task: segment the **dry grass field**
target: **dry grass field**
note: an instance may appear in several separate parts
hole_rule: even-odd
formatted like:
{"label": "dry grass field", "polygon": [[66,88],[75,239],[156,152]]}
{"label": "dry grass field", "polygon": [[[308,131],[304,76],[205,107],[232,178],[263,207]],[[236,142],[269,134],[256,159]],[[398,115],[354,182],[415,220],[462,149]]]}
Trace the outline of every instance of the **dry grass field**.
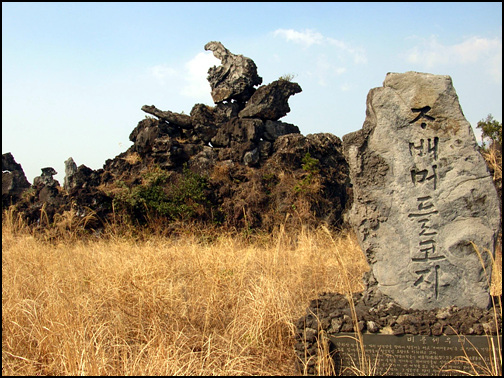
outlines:
{"label": "dry grass field", "polygon": [[[2,375],[296,375],[293,346],[294,322],[304,314],[309,301],[324,291],[343,291],[346,277],[355,291],[361,290],[361,276],[368,266],[354,236],[346,233],[335,236],[322,229],[310,231],[302,228],[295,232],[287,233],[280,229],[273,235],[242,236],[201,230],[186,230],[170,237],[150,236],[142,239],[123,236],[106,235],[99,238],[60,237],[49,242],[34,236],[6,215],[2,229]],[[341,263],[346,264],[343,273]]]}
{"label": "dry grass field", "polygon": [[[282,227],[272,234],[235,234],[195,228],[186,228],[169,236],[143,235],[113,232],[114,228],[99,237],[80,237],[73,226],[50,237],[37,236],[7,211],[2,219],[2,375],[299,375],[295,368],[294,339],[295,321],[304,315],[309,302],[323,292],[362,291],[361,276],[369,268],[354,235],[346,232],[332,232],[322,227],[313,231],[305,227],[286,232]],[[501,280],[493,283],[493,291],[501,289]],[[495,271],[502,272],[500,264]]]}

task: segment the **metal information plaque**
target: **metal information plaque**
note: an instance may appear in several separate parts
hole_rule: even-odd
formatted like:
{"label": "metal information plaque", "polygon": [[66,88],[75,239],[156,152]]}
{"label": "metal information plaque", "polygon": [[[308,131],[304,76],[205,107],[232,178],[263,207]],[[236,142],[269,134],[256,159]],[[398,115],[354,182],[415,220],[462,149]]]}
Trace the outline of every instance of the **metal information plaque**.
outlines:
{"label": "metal information plaque", "polygon": [[[404,335],[400,336],[377,334],[364,334],[363,337],[366,356],[372,367],[376,364],[375,375],[393,375],[397,376],[406,375],[428,376],[445,375],[462,375],[454,370],[474,373],[469,363],[460,361],[461,357],[467,356],[472,364],[476,367],[478,373],[484,375],[489,374],[485,369],[491,369],[492,348],[490,343],[492,338],[496,352],[498,348],[497,337],[477,336],[438,336]],[[358,357],[358,346],[354,333],[342,334],[329,336],[336,349],[337,373],[341,370],[341,375],[355,375],[350,370],[344,368],[354,366],[360,368]],[[448,363],[456,358],[459,362]],[[498,357],[496,363],[500,363]]]}

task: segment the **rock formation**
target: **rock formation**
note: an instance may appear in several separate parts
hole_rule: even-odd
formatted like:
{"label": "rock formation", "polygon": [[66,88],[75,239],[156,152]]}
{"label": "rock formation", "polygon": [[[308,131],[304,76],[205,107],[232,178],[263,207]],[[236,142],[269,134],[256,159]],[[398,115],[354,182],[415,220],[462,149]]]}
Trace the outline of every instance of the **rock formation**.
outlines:
{"label": "rock formation", "polygon": [[88,189],[89,188],[98,186],[101,182],[101,171],[95,171],[88,167],[84,165],[77,166],[72,157],[70,157],[65,163],[65,169],[66,175],[64,179],[64,188],[70,196],[74,195]]}
{"label": "rock formation", "polygon": [[58,202],[59,193],[58,188],[60,183],[52,177],[58,173],[51,167],[47,167],[42,169],[42,174],[34,178],[33,186],[37,192],[39,201],[43,203],[54,204]]}
{"label": "rock formation", "polygon": [[21,165],[17,163],[11,153],[9,152],[2,155],[2,207],[4,208],[17,202],[21,199],[21,194],[30,187],[30,183],[27,180]]}
{"label": "rock formation", "polygon": [[217,67],[215,66],[209,69],[208,81],[210,82],[212,98],[216,104],[221,102],[235,100],[241,103],[247,101],[254,92],[254,86],[262,84],[262,79],[257,73],[257,68],[253,60],[242,55],[236,55],[232,53],[219,42],[213,41],[205,44],[205,50],[210,50],[217,59],[221,60],[221,65]]}
{"label": "rock formation", "polygon": [[69,158],[69,159],[64,162],[65,166],[65,168],[64,189],[68,192],[73,186],[71,180],[72,182],[72,177],[77,171],[77,166],[72,157]]}
{"label": "rock formation", "polygon": [[286,80],[277,80],[267,85],[259,87],[256,92],[252,95],[244,109],[239,112],[239,117],[246,118],[258,118],[264,120],[269,120],[276,121],[287,114],[290,110],[287,101],[290,96],[295,94],[301,92],[301,87],[296,83],[290,82]]}
{"label": "rock formation", "polygon": [[372,270],[366,281],[370,292],[375,288],[406,308],[425,309],[454,305],[487,308],[490,300],[486,274],[490,274],[491,264],[488,254],[483,255],[484,267],[480,262],[472,242],[482,251],[487,250],[493,253],[500,221],[498,198],[486,165],[480,153],[471,127],[463,115],[450,77],[413,72],[387,74],[383,87],[371,89],[367,99],[367,115],[362,130],[343,136],[345,155],[349,164],[354,197],[349,219],[368,258]]}
{"label": "rock formation", "polygon": [[161,120],[169,122],[182,128],[190,129],[192,126],[191,117],[187,115],[176,113],[169,111],[162,111],[158,109],[154,106],[150,106],[144,105],[142,108],[143,111],[153,115],[157,117]]}
{"label": "rock formation", "polygon": [[[215,105],[195,104],[188,115],[159,109],[153,105],[145,105],[141,108],[149,115],[137,124],[129,136],[132,146],[114,158],[106,161],[102,169],[94,170],[83,165],[77,166],[71,157],[65,163],[65,177],[63,190],[53,178],[54,170],[46,167],[24,200],[19,195],[30,186],[26,181],[13,181],[14,171],[22,172],[9,156],[3,157],[3,205],[15,204],[31,223],[37,223],[44,203],[49,220],[53,215],[73,208],[80,215],[93,212],[103,225],[109,221],[114,207],[115,217],[123,210],[131,222],[145,222],[155,216],[165,217],[168,221],[180,219],[178,212],[191,207],[190,216],[195,220],[237,228],[245,227],[271,229],[286,220],[315,225],[323,221],[333,226],[342,226],[345,209],[353,202],[347,159],[353,166],[353,190],[357,201],[349,218],[361,225],[363,241],[371,240],[374,230],[390,216],[381,212],[383,205],[362,206],[368,196],[373,198],[366,186],[380,190],[390,184],[392,189],[400,185],[388,176],[397,170],[389,159],[379,151],[384,146],[392,149],[399,140],[390,141],[392,131],[374,131],[374,117],[383,115],[368,103],[368,116],[362,131],[347,137],[345,159],[342,141],[333,134],[324,133],[302,136],[297,126],[280,120],[289,112],[288,98],[302,90],[299,85],[283,79],[255,88],[263,82],[257,74],[257,68],[251,59],[230,53],[220,42],[211,42],[205,46],[221,60],[222,65],[208,70]],[[408,142],[405,159],[410,154],[431,153],[433,148],[444,160],[443,137],[435,135]],[[419,111],[404,110],[416,116],[406,120],[409,130],[417,126],[422,131],[422,124],[431,117],[442,119],[432,104],[428,112],[421,103],[410,106]],[[433,182],[429,174],[424,179],[420,170],[415,177],[418,185]],[[461,145],[456,138],[452,147],[461,153],[466,153],[464,141]],[[449,127],[468,131],[468,124],[451,122]],[[382,91],[401,93],[396,84],[391,84]],[[454,100],[449,87],[439,99]],[[402,109],[401,101],[394,101],[393,112]],[[440,160],[437,173],[444,174]],[[389,83],[402,81],[390,76]],[[412,179],[411,170],[406,170],[408,180]],[[381,90],[371,90],[381,98]],[[440,132],[444,125],[434,123]],[[479,212],[475,204],[471,214]],[[91,221],[90,226],[100,227]]]}
{"label": "rock formation", "polygon": [[141,109],[149,115],[139,122],[128,138],[134,143],[128,150],[105,162],[103,169],[93,170],[83,165],[79,166],[70,157],[65,163],[64,190],[58,191],[50,169],[44,169],[42,175],[36,181],[36,190],[30,200],[19,206],[34,223],[45,200],[50,220],[53,214],[73,208],[80,215],[93,211],[105,224],[111,215],[113,201],[116,214],[124,211],[133,222],[145,222],[149,217],[160,216],[172,220],[190,216],[199,220],[236,228],[242,227],[271,229],[287,219],[314,225],[323,220],[331,225],[339,225],[347,202],[348,168],[343,156],[341,140],[332,134],[301,135],[297,126],[278,120],[290,111],[288,100],[291,95],[301,92],[300,85],[284,80],[278,80],[255,89],[262,82],[254,62],[249,58],[231,53],[219,42],[210,42],[204,47],[221,60],[222,66],[210,68],[208,77],[215,105],[195,104],[189,115],[159,109],[154,105],[144,105]]}

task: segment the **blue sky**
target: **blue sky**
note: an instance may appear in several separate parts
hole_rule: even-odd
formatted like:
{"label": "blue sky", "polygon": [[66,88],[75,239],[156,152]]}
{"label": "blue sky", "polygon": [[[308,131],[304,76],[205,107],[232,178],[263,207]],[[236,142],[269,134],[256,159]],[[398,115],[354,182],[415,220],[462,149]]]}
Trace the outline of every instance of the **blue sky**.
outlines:
{"label": "blue sky", "polygon": [[158,109],[189,113],[195,103],[213,104],[207,77],[208,68],[221,63],[203,47],[208,41],[219,41],[234,54],[241,54],[254,60],[265,85],[285,74],[292,74],[303,90],[289,99],[291,112],[280,120],[298,125],[302,134],[329,132],[340,137],[361,128],[364,121],[366,96],[371,88],[382,86],[387,72],[419,71],[451,76],[465,116],[473,127],[490,113],[502,123],[502,3],[116,3],[8,3],[2,2],[2,153],[10,152],[22,166],[30,183],[42,168],[50,166],[58,171],[57,179],[63,184],[65,160],[72,156],[77,165],[84,164],[93,169],[101,168],[107,159],[112,158],[130,147],[129,134],[146,114],[140,109],[144,105],[155,105]]}

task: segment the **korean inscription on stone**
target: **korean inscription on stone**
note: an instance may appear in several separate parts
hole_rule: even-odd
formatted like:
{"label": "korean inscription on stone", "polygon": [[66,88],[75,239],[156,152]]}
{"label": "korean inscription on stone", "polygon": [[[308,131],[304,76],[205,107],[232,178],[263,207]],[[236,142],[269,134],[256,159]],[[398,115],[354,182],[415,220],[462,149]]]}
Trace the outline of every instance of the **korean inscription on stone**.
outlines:
{"label": "korean inscription on stone", "polygon": [[499,226],[500,216],[497,194],[485,163],[479,151],[471,126],[464,117],[450,77],[412,72],[402,74],[388,73],[382,88],[373,88],[368,94],[366,117],[362,130],[343,136],[344,151],[350,168],[350,177],[353,184],[353,203],[348,215],[349,222],[353,227],[371,268],[366,284],[368,290],[375,288],[406,308],[429,309],[454,305],[461,307],[468,306],[487,307],[490,301],[486,274],[491,271],[489,253],[483,255],[484,269],[474,248],[493,253]]}
{"label": "korean inscription on stone", "polygon": [[[439,261],[447,258],[436,247],[436,240],[437,232],[430,225],[433,217],[440,216],[436,208],[433,197],[437,188],[437,165],[439,142],[439,138],[435,136],[431,138],[423,138],[409,143],[409,150],[414,164],[411,170],[411,181],[417,192],[416,208],[407,215],[414,221],[418,231],[418,244],[417,249],[413,249],[411,258],[413,271],[416,277],[413,285],[423,289],[437,300],[439,296],[439,286],[440,268]],[[418,116],[409,123],[423,131],[427,128],[427,122],[436,120],[427,114],[431,107],[427,106],[421,109],[410,109],[414,112],[419,112]]]}

